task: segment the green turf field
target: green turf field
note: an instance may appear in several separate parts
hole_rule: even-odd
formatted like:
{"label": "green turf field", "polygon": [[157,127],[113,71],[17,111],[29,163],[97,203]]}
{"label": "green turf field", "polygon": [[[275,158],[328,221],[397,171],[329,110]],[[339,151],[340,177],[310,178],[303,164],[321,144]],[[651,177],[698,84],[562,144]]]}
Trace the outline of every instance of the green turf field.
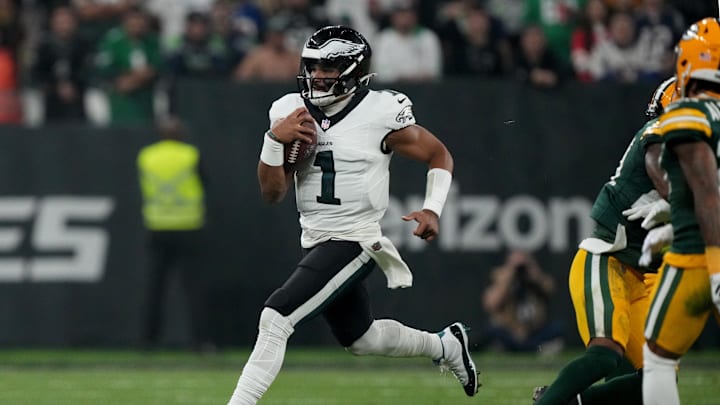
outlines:
{"label": "green turf field", "polygon": [[[0,405],[85,404],[226,404],[248,353],[242,351],[224,352],[212,355],[200,355],[184,352],[83,351],[0,350]],[[468,399],[451,375],[443,375],[427,361],[416,359],[357,358],[345,353],[340,349],[316,350],[291,349],[287,355],[284,369],[260,404],[327,405],[415,404],[420,405],[485,404],[530,404],[531,388],[551,381],[559,367],[575,353],[565,353],[553,359],[527,355],[474,354],[482,373],[481,378],[483,385],[477,397]],[[717,404],[720,397],[720,352],[699,352],[689,354],[683,362],[680,380],[680,392],[684,404]]]}

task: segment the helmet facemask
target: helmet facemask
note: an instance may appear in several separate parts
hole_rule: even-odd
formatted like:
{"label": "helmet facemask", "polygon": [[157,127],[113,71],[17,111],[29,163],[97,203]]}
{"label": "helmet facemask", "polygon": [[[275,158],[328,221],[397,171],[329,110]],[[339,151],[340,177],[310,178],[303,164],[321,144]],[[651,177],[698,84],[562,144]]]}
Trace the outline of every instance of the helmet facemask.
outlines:
{"label": "helmet facemask", "polygon": [[[297,77],[298,87],[302,97],[308,100],[312,104],[320,107],[329,105],[352,94],[360,88],[367,85],[372,74],[367,73],[369,67],[371,51],[369,45],[359,33],[347,27],[334,26],[323,28],[311,36],[303,49],[299,75]],[[326,71],[330,69],[338,71],[337,77],[317,77],[317,71]]]}
{"label": "helmet facemask", "polygon": [[676,79],[674,76],[663,81],[655,90],[648,104],[645,114],[648,118],[655,118],[661,115],[669,104],[677,98]]}

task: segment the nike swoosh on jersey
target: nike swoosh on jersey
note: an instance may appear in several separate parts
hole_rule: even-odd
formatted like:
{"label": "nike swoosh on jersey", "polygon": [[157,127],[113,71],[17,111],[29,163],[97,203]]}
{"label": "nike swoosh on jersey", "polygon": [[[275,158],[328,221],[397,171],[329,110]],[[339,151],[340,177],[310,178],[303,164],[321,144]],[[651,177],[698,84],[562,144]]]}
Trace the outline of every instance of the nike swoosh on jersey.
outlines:
{"label": "nike swoosh on jersey", "polygon": [[398,102],[398,103],[402,104],[406,99],[407,98],[402,98],[397,100]]}

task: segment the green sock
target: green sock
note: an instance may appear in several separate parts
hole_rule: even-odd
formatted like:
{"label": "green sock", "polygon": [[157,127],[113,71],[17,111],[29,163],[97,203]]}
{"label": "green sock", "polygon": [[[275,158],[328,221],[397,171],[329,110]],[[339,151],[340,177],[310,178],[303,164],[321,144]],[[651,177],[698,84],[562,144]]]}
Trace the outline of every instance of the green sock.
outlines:
{"label": "green sock", "polygon": [[586,390],[581,395],[582,405],[600,405],[612,403],[614,405],[642,405],[642,371],[617,377],[610,380],[604,383],[594,385]]}
{"label": "green sock", "polygon": [[617,367],[620,361],[621,356],[612,350],[602,346],[591,346],[586,350],[584,354],[567,364],[559,373],[557,378],[548,388],[543,396],[536,404],[539,405],[565,405],[579,393],[583,392],[594,383],[607,375]]}

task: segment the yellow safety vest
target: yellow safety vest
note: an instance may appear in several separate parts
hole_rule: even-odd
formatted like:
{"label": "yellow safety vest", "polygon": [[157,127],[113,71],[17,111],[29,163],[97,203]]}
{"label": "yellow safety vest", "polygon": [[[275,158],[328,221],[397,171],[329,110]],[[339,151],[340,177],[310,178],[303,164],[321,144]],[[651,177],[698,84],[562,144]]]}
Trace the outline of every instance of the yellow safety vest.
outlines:
{"label": "yellow safety vest", "polygon": [[143,199],[143,214],[145,226],[150,230],[163,231],[195,230],[201,228],[204,222],[204,189],[198,172],[199,152],[194,146],[176,140],[164,140],[142,148],[138,156],[137,162]]}

